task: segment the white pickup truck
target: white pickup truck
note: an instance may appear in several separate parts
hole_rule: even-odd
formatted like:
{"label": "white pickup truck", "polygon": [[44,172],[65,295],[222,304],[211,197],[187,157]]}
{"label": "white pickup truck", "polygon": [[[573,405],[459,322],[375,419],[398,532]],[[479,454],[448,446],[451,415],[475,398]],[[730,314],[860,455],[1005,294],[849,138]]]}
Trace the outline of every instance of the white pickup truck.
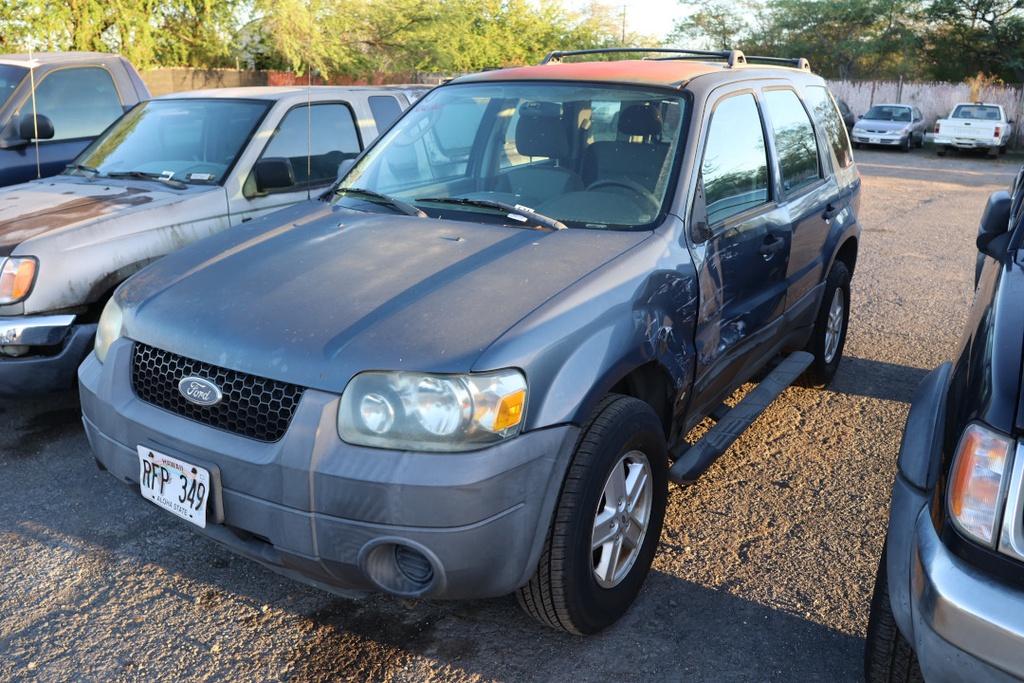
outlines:
{"label": "white pickup truck", "polygon": [[[81,153],[62,174],[0,189],[0,397],[15,397],[73,387],[78,365],[90,349],[101,309],[115,287],[144,266],[193,241],[318,195],[337,179],[340,165],[352,159],[427,88],[390,86],[373,88],[337,87],[229,88],[156,97],[135,107]],[[268,272],[268,287],[275,276]]]}
{"label": "white pickup truck", "polygon": [[958,103],[948,118],[936,120],[933,140],[939,156],[944,156],[949,148],[965,149],[986,149],[991,156],[1006,152],[1012,130],[1013,120],[1008,119],[1002,105],[980,103]]}

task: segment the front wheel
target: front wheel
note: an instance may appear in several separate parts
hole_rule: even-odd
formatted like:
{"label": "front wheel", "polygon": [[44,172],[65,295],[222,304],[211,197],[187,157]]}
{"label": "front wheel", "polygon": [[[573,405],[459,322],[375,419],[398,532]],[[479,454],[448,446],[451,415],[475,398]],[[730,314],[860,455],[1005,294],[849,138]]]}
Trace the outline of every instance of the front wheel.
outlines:
{"label": "front wheel", "polygon": [[612,395],[604,399],[582,431],[550,525],[538,568],[529,582],[517,591],[517,598],[524,611],[545,625],[579,635],[592,634],[614,623],[629,609],[643,585],[659,542],[667,496],[667,456],[663,427],[648,404],[628,396]]}
{"label": "front wheel", "polygon": [[814,388],[822,388],[832,380],[839,366],[844,348],[849,317],[850,287],[850,274],[844,262],[836,261],[832,266],[826,279],[824,294],[811,337],[805,349],[816,357],[798,381],[804,386]]}
{"label": "front wheel", "polygon": [[883,549],[877,574],[871,605],[865,647],[865,680],[869,683],[923,683],[923,678],[916,655],[910,644],[898,629],[892,610],[888,588],[886,562],[887,552]]}

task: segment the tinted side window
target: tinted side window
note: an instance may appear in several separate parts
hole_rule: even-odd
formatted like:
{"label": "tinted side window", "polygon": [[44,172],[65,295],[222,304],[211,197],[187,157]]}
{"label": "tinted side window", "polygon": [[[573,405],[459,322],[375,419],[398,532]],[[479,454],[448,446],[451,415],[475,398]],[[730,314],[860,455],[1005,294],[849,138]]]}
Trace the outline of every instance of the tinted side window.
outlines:
{"label": "tinted side window", "polygon": [[[52,72],[36,83],[35,102],[36,112],[50,118],[54,127],[54,140],[64,140],[96,136],[123,114],[122,102],[110,74],[100,67],[78,67],[62,69]],[[26,114],[32,111],[32,100],[28,99],[19,114]]]}
{"label": "tinted side window", "polygon": [[401,107],[396,98],[392,96],[369,96],[368,103],[377,128],[378,132],[382,132],[387,129],[394,120],[398,118],[402,111]]}
{"label": "tinted side window", "polygon": [[815,117],[821,127],[825,132],[830,144],[835,161],[839,168],[848,168],[853,162],[848,133],[846,127],[827,88],[820,86],[811,86],[806,88],[805,95]]}
{"label": "tinted side window", "polygon": [[805,109],[794,91],[790,90],[770,90],[765,93],[765,99],[772,123],[781,170],[783,186],[787,194],[795,191],[820,179],[818,147],[812,124]]}
{"label": "tinted side window", "polygon": [[702,172],[709,224],[712,224],[765,202],[769,199],[769,179],[765,140],[758,107],[752,94],[742,94],[725,100],[718,105],[713,114],[708,132],[702,167]]}
{"label": "tinted side window", "polygon": [[[348,106],[338,103],[296,107],[287,113],[264,152],[263,157],[282,157],[290,160],[297,184],[322,184],[336,180],[340,162],[354,158],[362,151],[353,114]],[[310,130],[316,131],[314,135],[310,135]]]}

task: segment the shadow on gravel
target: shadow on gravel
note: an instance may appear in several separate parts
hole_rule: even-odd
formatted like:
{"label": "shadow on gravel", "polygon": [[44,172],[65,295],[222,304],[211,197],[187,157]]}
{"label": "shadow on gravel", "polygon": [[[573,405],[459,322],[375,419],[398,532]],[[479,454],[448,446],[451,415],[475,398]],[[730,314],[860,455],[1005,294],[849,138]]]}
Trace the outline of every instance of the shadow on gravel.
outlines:
{"label": "shadow on gravel", "polygon": [[[641,682],[709,681],[728,683],[787,681],[842,683],[860,681],[863,640],[793,615],[657,572],[651,575],[639,601],[622,621],[603,633],[583,638],[561,634],[536,624],[519,611],[513,599],[451,603],[420,603],[395,615],[392,598],[374,598],[359,603],[340,599],[308,617],[322,634],[316,655],[301,658],[293,681],[355,681],[375,683],[400,679],[410,657],[424,660],[428,668],[456,680],[543,682],[560,680]],[[391,651],[390,664],[381,661],[380,651]],[[669,592],[671,599],[657,598]]]}
{"label": "shadow on gravel", "polygon": [[38,454],[51,443],[82,431],[81,412],[77,389],[45,396],[16,399],[0,399],[0,421],[5,422],[3,445],[0,449],[0,457],[25,458]]}
{"label": "shadow on gravel", "polygon": [[847,355],[842,358],[840,367],[829,389],[834,392],[882,400],[910,403],[918,386],[930,370],[853,357]]}

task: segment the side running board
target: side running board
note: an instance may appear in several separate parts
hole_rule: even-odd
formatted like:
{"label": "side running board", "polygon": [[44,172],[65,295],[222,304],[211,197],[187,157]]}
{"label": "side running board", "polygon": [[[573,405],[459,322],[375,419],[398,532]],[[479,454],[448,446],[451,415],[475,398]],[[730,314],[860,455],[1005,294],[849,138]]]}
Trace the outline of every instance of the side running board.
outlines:
{"label": "side running board", "polygon": [[734,407],[723,411],[721,406],[712,416],[717,422],[700,440],[691,445],[684,441],[672,450],[676,459],[669,471],[670,479],[679,484],[686,485],[694,483],[729,447],[782,392],[795,381],[814,360],[814,355],[804,351],[797,351],[788,356],[762,381],[755,387]]}

